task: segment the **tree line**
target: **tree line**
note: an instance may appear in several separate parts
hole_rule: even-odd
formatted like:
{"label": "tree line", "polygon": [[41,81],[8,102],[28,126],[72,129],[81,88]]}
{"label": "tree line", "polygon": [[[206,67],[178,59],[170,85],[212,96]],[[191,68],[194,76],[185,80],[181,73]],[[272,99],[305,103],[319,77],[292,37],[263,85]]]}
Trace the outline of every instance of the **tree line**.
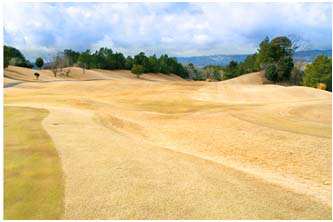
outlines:
{"label": "tree line", "polygon": [[[110,70],[123,69],[130,70],[138,77],[144,73],[159,73],[168,74],[172,73],[186,79],[190,79],[200,81],[210,80],[211,81],[220,81],[236,77],[247,73],[259,71],[264,71],[266,78],[274,83],[285,82],[295,85],[301,85],[313,87],[317,87],[331,91],[332,69],[331,70],[332,59],[325,56],[319,56],[314,60],[312,64],[307,64],[304,68],[294,63],[293,58],[297,45],[287,37],[283,36],[279,36],[271,40],[267,37],[260,43],[257,52],[249,56],[242,62],[231,61],[228,65],[223,67],[219,66],[209,65],[203,68],[195,67],[192,63],[184,65],[178,62],[176,58],[170,57],[166,54],[158,57],[156,55],[148,56],[141,52],[133,57],[129,56],[125,57],[122,53],[114,51],[108,48],[101,48],[93,52],[87,50],[82,52],[66,49],[62,52],[54,56],[51,61],[45,64],[42,58],[37,58],[35,63],[37,67],[41,67],[50,68],[56,77],[59,67],[61,70],[66,67],[77,66],[87,69],[106,69]],[[9,46],[4,46],[4,66],[13,65],[32,68],[33,64],[27,60],[19,50]]]}
{"label": "tree line", "polygon": [[177,62],[176,58],[170,57],[166,54],[159,57],[155,55],[150,56],[146,56],[144,52],[141,52],[133,57],[129,56],[125,57],[122,53],[118,52],[113,52],[112,49],[106,48],[103,47],[93,53],[89,50],[80,53],[69,49],[64,50],[63,56],[67,61],[65,66],[77,66],[81,67],[85,69],[100,69],[115,70],[119,69],[132,70],[132,72],[138,75],[145,73],[159,73],[168,74],[172,73],[177,75],[183,78],[188,78],[188,74],[187,71],[182,64]]}
{"label": "tree line", "polygon": [[[37,67],[44,65],[45,68],[49,68],[53,70],[56,77],[57,70],[67,67],[74,66],[78,66],[84,69],[99,69],[116,70],[121,69],[130,70],[139,76],[144,73],[152,73],[175,74],[183,78],[189,78],[188,73],[184,66],[180,63],[174,57],[170,57],[166,54],[157,57],[156,55],[148,56],[143,52],[141,52],[133,57],[129,56],[125,57],[121,52],[115,52],[111,49],[102,47],[94,52],[87,50],[80,52],[69,49],[66,49],[62,52],[58,53],[52,58],[50,62],[45,63],[41,57],[37,58],[35,63]],[[19,50],[9,46],[4,46],[4,63],[5,67],[11,65],[32,68],[33,64],[27,60]]]}
{"label": "tree line", "polygon": [[5,68],[9,66],[7,65],[13,65],[23,67],[32,68],[33,66],[33,64],[25,58],[23,54],[17,49],[13,47],[7,46],[5,44],[4,49],[4,66]]}

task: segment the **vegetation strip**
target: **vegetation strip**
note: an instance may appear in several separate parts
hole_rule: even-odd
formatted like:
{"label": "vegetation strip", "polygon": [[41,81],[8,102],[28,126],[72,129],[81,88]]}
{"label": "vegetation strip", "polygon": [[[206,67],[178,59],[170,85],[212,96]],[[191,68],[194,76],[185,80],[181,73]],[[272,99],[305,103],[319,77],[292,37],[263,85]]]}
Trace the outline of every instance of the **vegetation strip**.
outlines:
{"label": "vegetation strip", "polygon": [[4,128],[5,132],[4,169],[4,219],[60,219],[64,212],[63,201],[64,191],[62,170],[60,160],[57,152],[49,136],[42,127],[41,122],[48,114],[48,110],[23,107],[11,107],[5,106],[5,124]]}

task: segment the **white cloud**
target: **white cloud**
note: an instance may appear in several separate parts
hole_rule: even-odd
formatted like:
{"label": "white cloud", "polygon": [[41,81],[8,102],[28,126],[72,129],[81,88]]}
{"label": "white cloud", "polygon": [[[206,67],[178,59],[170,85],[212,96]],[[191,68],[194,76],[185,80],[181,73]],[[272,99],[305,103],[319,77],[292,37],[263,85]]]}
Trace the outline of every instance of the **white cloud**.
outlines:
{"label": "white cloud", "polygon": [[197,55],[220,54],[251,53],[256,49],[258,42],[266,36],[286,35],[293,34],[303,39],[309,47],[318,49],[331,47],[331,4],[315,3],[291,4],[277,3],[192,3],[91,3],[6,3],[4,9],[5,43],[23,50],[29,58],[35,58],[39,54],[44,55],[66,48],[71,48],[76,50],[95,49],[102,46],[111,47],[116,51],[121,51],[126,54],[132,55],[141,51],[153,54],[167,53],[171,55]]}

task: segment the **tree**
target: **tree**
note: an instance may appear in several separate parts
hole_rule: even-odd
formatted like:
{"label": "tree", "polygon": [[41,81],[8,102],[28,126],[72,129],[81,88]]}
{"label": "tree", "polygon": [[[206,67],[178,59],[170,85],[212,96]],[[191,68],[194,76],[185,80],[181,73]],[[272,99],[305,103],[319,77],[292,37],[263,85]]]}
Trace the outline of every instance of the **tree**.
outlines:
{"label": "tree", "polygon": [[213,76],[212,76],[214,80],[221,81],[222,79],[222,77],[219,71],[215,69],[214,71],[213,69]]}
{"label": "tree", "polygon": [[246,73],[255,72],[260,70],[260,67],[258,63],[257,62],[257,58],[258,54],[256,52],[255,54],[247,56],[244,62],[240,63],[240,65],[242,72],[240,73]]}
{"label": "tree", "polygon": [[169,59],[168,55],[161,55],[159,59],[158,60],[160,68],[160,72],[164,74],[169,74],[170,72],[170,67],[168,65],[168,57]]}
{"label": "tree", "polygon": [[[84,74],[86,69],[91,69],[95,68],[112,70],[117,69],[125,69],[132,70],[134,65],[138,65],[142,66],[143,73],[151,72],[152,73],[157,73],[161,72],[165,74],[173,73],[183,78],[188,78],[189,76],[187,71],[182,64],[178,62],[176,58],[172,58],[167,55],[161,55],[159,58],[155,55],[147,57],[144,52],[140,52],[140,53],[134,56],[134,59],[130,56],[125,57],[122,53],[118,52],[114,52],[108,48],[104,47],[92,53],[90,50],[88,50],[81,52],[77,52],[70,49],[65,49],[62,53],[58,53],[52,59],[49,66],[56,77],[59,71],[62,72],[62,68],[69,67],[76,64],[82,68]],[[67,70],[64,74],[68,76],[70,71]],[[18,63],[14,59],[13,62]]]}
{"label": "tree", "polygon": [[321,84],[325,84],[326,86],[326,90],[331,91],[332,91],[332,59],[326,56],[321,55],[321,56],[316,57],[316,58],[312,64],[307,65],[304,71],[303,85],[313,87],[318,87],[320,83]]}
{"label": "tree", "polygon": [[54,75],[54,77],[57,77],[58,72],[62,72],[64,68],[69,66],[68,58],[63,54],[65,53],[60,52],[53,56],[51,63],[51,69]]}
{"label": "tree", "polygon": [[153,55],[153,56],[148,57],[148,62],[144,65],[146,65],[145,70],[147,70],[147,72],[156,73],[160,72],[160,67],[159,62],[156,56],[157,55]]}
{"label": "tree", "polygon": [[125,69],[130,70],[132,69],[134,61],[132,57],[130,56],[129,55],[126,59],[125,64]]}
{"label": "tree", "polygon": [[38,57],[35,62],[36,66],[39,68],[41,68],[44,64],[44,60],[40,57]]}
{"label": "tree", "polygon": [[224,76],[223,74],[224,79],[228,79],[236,77],[239,75],[238,68],[238,63],[235,61],[230,61],[230,63],[225,67],[224,72]]}
{"label": "tree", "polygon": [[[265,70],[266,76],[266,78],[275,82],[278,81],[289,81],[292,69],[294,65],[292,57],[297,46],[294,46],[292,41],[287,37],[283,36],[279,36],[269,41],[269,38],[267,37],[260,43],[256,60],[256,65]],[[266,70],[268,68],[269,66],[269,70]],[[272,67],[275,66],[275,68]]]}
{"label": "tree", "polygon": [[89,69],[92,61],[92,57],[90,51],[91,50],[87,50],[83,52],[82,52],[78,58],[78,61],[77,59],[78,64],[83,70],[83,74],[85,73],[85,69]]}
{"label": "tree", "polygon": [[272,62],[272,58],[270,56],[270,51],[271,47],[270,45],[270,41],[268,37],[266,37],[259,45],[259,47],[256,59],[256,63],[259,64],[260,68],[264,68],[263,65],[266,64],[270,63]]}
{"label": "tree", "polygon": [[137,78],[139,78],[141,74],[142,75],[144,73],[144,69],[142,65],[134,64],[131,70],[131,72],[137,76]]}
{"label": "tree", "polygon": [[203,71],[199,69],[198,69],[191,63],[189,63],[185,68],[188,75],[190,79],[192,79],[196,81],[201,81],[206,79]]}

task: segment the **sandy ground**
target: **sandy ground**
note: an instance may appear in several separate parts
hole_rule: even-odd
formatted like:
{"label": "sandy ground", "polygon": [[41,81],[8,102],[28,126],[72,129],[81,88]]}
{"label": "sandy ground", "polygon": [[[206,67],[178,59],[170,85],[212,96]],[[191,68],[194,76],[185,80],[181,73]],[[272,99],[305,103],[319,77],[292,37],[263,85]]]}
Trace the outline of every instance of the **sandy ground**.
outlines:
{"label": "sandy ground", "polygon": [[[272,85],[262,85],[265,81],[261,73],[248,74],[239,78],[223,82],[201,82],[185,81],[173,76],[145,74],[142,79],[137,79],[127,71],[89,70],[83,75],[78,68],[72,68],[74,74],[67,78],[41,77],[42,82],[27,82],[5,89],[5,104],[10,105],[46,108],[51,114],[42,122],[60,153],[66,178],[65,187],[65,219],[205,219],[331,219],[331,93],[306,87],[287,87]],[[29,80],[31,73],[21,68],[10,67],[11,71],[5,73],[7,77],[19,73],[21,80]],[[68,81],[64,80],[91,80],[87,81]],[[105,79],[100,82],[92,79]]]}

